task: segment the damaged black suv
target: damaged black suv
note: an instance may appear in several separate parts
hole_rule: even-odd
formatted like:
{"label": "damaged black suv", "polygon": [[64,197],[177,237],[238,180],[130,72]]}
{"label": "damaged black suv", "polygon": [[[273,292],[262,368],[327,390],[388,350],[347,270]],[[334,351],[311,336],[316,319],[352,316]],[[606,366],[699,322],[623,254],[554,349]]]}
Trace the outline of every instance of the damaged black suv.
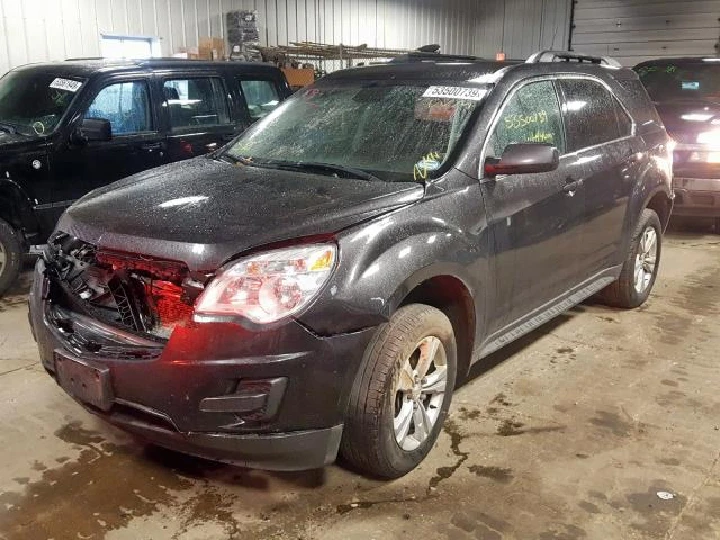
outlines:
{"label": "damaged black suv", "polygon": [[147,171],[88,194],[63,215],[36,270],[29,312],[44,367],[71,396],[105,419],[152,442],[192,454],[269,470],[315,468],[332,462],[339,453],[358,470],[389,479],[410,472],[432,448],[448,410],[453,390],[473,363],[595,293],[613,306],[633,308],[646,301],[658,273],[661,239],[672,208],[670,141],[635,73],[604,59],[564,53],[538,53],[524,63],[423,57],[334,73],[291,98],[231,145],[208,156]]}

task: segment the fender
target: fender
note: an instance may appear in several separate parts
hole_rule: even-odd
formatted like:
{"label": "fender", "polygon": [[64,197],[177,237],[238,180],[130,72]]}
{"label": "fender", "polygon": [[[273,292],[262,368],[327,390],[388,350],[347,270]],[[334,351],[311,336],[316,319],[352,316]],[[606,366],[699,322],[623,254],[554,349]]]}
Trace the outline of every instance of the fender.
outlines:
{"label": "fender", "polygon": [[30,198],[16,181],[6,176],[0,179],[0,218],[6,221],[12,226],[21,232],[26,241],[38,233],[39,227],[33,208],[33,204]]}
{"label": "fender", "polygon": [[[488,237],[480,184],[464,176],[456,179],[455,186],[425,197],[422,201],[346,231],[336,238],[339,246],[340,260],[337,270],[321,296],[309,310],[300,317],[300,321],[321,335],[330,335],[355,331],[376,326],[388,320],[412,290],[425,281],[435,277],[451,277],[460,281],[474,299],[477,322],[484,321],[484,293],[491,282]],[[455,216],[452,223],[438,216]],[[353,320],[352,327],[348,326],[348,320]]]}
{"label": "fender", "polygon": [[[637,225],[643,210],[648,207],[651,200],[658,194],[664,194],[670,202],[671,208],[674,195],[671,186],[671,180],[672,176],[669,167],[666,171],[650,160],[640,175],[640,180],[636,183],[630,198],[627,209],[621,254],[621,264],[628,251],[633,233]],[[662,223],[663,228],[667,227],[667,222]]]}

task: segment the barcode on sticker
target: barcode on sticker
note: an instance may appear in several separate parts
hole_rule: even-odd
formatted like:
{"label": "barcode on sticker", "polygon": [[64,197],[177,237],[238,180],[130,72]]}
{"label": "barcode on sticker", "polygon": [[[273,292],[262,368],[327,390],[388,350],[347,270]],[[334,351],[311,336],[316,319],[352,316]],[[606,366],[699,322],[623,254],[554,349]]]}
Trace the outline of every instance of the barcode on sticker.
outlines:
{"label": "barcode on sticker", "polygon": [[50,88],[63,90],[71,92],[76,92],[82,86],[82,82],[67,79],[59,78],[55,78],[50,84]]}
{"label": "barcode on sticker", "polygon": [[475,88],[452,87],[436,86],[429,87],[424,93],[422,97],[431,98],[438,98],[459,99],[481,101],[487,94],[487,89]]}

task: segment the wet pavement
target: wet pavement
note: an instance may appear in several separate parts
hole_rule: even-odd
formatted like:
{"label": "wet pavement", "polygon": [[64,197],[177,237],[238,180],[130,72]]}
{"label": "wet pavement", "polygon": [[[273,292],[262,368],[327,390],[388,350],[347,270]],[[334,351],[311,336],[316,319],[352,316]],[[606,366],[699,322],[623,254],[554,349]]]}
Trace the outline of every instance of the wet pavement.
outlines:
{"label": "wet pavement", "polygon": [[631,313],[589,304],[582,305],[474,367],[471,380],[456,392],[450,418],[435,449],[418,470],[395,482],[373,482],[336,465],[320,472],[272,473],[240,469],[141,445],[82,410],[42,371],[28,326],[23,283],[0,303],[0,539],[31,539],[322,539],[538,539],[542,540],[625,539],[720,539],[720,236],[684,229],[667,237],[659,280],[648,304]]}

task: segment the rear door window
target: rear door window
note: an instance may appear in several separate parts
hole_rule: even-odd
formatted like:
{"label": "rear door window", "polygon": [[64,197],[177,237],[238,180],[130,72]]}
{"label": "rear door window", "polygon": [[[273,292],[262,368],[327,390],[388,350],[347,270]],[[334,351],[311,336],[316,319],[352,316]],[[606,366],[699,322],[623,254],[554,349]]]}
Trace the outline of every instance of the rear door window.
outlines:
{"label": "rear door window", "polygon": [[226,125],[231,123],[228,105],[225,96],[224,86],[220,78],[207,77],[209,78],[193,78],[165,80],[163,84],[164,99],[169,115],[170,128],[174,131],[201,127]]}
{"label": "rear door window", "polygon": [[584,79],[561,79],[559,83],[564,95],[565,100],[563,109],[568,139],[568,149],[572,151],[609,142],[630,134],[627,129],[632,126],[628,117],[622,121],[622,130],[619,122],[617,109],[620,108],[614,96],[602,85],[595,81]]}
{"label": "rear door window", "polygon": [[85,114],[85,118],[100,118],[107,119],[110,123],[113,136],[134,134],[153,131],[151,104],[148,85],[146,81],[124,81],[108,85],[100,90]]}
{"label": "rear door window", "polygon": [[267,80],[238,79],[248,110],[250,116],[253,120],[257,120],[267,115],[275,109],[280,103],[279,93],[274,82]]}
{"label": "rear door window", "polygon": [[507,145],[515,143],[523,143],[532,142],[553,144],[561,154],[565,152],[565,138],[563,129],[558,96],[553,82],[545,80],[529,83],[519,88],[503,106],[499,119],[491,136],[487,148],[487,157],[500,158]]}

